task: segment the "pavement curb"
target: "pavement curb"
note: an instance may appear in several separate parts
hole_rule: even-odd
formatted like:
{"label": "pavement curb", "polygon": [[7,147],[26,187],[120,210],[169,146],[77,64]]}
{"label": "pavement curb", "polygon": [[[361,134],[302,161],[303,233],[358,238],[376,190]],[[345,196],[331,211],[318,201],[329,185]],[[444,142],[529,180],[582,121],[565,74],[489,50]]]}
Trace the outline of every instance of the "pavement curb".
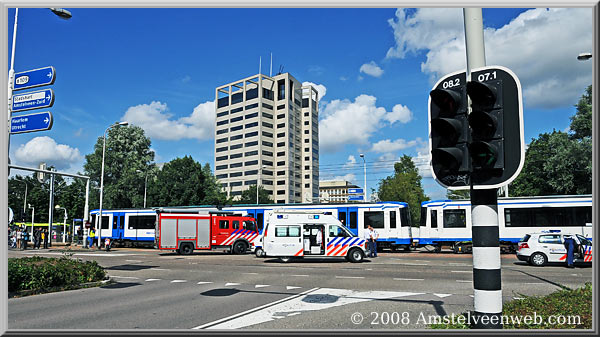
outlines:
{"label": "pavement curb", "polygon": [[59,292],[71,290],[75,290],[87,288],[98,287],[116,282],[112,277],[107,275],[105,279],[100,281],[81,283],[81,284],[66,288],[62,287],[58,287],[43,289],[29,290],[25,290],[14,292],[8,292],[8,298],[18,298],[35,295]]}

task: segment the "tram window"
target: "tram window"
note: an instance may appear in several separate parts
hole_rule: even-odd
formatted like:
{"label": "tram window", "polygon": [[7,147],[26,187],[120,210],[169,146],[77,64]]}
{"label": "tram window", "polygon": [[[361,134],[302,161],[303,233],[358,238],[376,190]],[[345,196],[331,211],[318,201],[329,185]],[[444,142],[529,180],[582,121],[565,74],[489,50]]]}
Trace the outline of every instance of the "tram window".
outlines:
{"label": "tram window", "polygon": [[374,228],[384,228],[384,216],[382,211],[379,211],[375,212],[364,212],[364,228],[368,228],[369,224],[370,225]]}
{"label": "tram window", "polygon": [[410,227],[411,225],[411,219],[410,215],[409,210],[408,208],[400,208],[400,212],[401,226],[404,227]]}
{"label": "tram window", "polygon": [[108,229],[109,227],[109,216],[104,216],[103,214],[102,219],[101,229]]}
{"label": "tram window", "polygon": [[438,228],[437,214],[437,210],[431,210],[430,212],[431,224],[431,228]]}
{"label": "tram window", "polygon": [[125,220],[125,216],[124,215],[120,215],[122,216],[119,216],[119,229],[123,229],[124,227]]}
{"label": "tram window", "polygon": [[427,208],[423,207],[421,207],[420,216],[420,226],[422,227],[426,227],[426,222]]}
{"label": "tram window", "polygon": [[349,213],[349,228],[352,229],[356,229],[357,227],[357,212],[355,211]]}
{"label": "tram window", "polygon": [[113,216],[113,222],[112,229],[117,229],[118,227],[118,218],[117,216]]}
{"label": "tram window", "polygon": [[389,212],[390,218],[389,216],[390,222],[390,228],[395,228],[397,227],[396,212],[397,211],[393,210]]}
{"label": "tram window", "polygon": [[338,214],[338,220],[340,220],[340,223],[341,221],[343,225],[346,225],[346,212],[341,212],[341,210]]}
{"label": "tram window", "polygon": [[150,215],[145,215],[143,216],[129,216],[128,229],[153,229],[155,228],[156,216]]}
{"label": "tram window", "polygon": [[443,210],[443,224],[444,228],[466,228],[466,211],[463,209],[458,209],[454,210]]}
{"label": "tram window", "polygon": [[258,230],[261,231],[263,230],[264,218],[264,214],[262,213],[258,213],[257,216],[257,222]]}
{"label": "tram window", "polygon": [[505,227],[559,227],[586,226],[586,223],[591,223],[591,207],[539,207],[535,208],[517,208],[505,209]]}
{"label": "tram window", "polygon": [[531,227],[531,209],[525,209],[513,208],[511,209],[505,209],[504,213],[505,219],[505,227]]}

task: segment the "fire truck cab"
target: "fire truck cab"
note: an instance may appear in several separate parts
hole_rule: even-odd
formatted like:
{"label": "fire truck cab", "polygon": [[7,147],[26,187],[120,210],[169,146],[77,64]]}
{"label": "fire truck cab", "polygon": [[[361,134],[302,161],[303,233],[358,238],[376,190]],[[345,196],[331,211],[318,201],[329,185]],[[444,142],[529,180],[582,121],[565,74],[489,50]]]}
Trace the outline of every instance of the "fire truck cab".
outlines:
{"label": "fire truck cab", "polygon": [[169,209],[161,208],[156,210],[157,218],[155,233],[155,247],[161,250],[175,250],[178,254],[189,255],[195,250],[228,250],[235,254],[243,254],[254,247],[254,241],[258,236],[255,218],[238,213],[221,211],[216,209],[212,210],[202,209]]}

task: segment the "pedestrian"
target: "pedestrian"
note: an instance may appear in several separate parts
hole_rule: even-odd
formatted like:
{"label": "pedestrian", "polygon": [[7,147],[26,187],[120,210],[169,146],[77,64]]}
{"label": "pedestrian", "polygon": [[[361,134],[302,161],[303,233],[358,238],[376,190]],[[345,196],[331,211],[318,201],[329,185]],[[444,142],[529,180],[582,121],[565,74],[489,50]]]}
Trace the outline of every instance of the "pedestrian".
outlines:
{"label": "pedestrian", "polygon": [[568,235],[570,236],[564,236],[564,245],[567,251],[567,268],[574,268],[574,259],[575,245],[575,241],[572,236]]}
{"label": "pedestrian", "polygon": [[373,228],[371,225],[368,225],[367,231],[365,233],[365,238],[367,241],[367,246],[370,252],[370,257],[377,257],[377,249],[376,240],[378,239],[379,235]]}
{"label": "pedestrian", "polygon": [[12,243],[11,247],[14,248],[18,247],[17,246],[16,230],[14,228],[11,233],[11,239]]}
{"label": "pedestrian", "polygon": [[43,243],[43,247],[44,249],[48,249],[48,233],[47,229],[44,229],[42,233],[41,232],[41,236]]}
{"label": "pedestrian", "polygon": [[77,244],[82,243],[83,245],[83,240],[82,242],[83,236],[83,232],[80,226],[77,231]]}
{"label": "pedestrian", "polygon": [[33,249],[36,249],[38,245],[39,241],[39,239],[38,234],[39,230],[34,228],[33,231]]}
{"label": "pedestrian", "polygon": [[40,249],[42,239],[41,234],[42,236],[42,233],[41,229],[37,229],[35,232],[35,236],[34,237],[35,243],[34,248]]}
{"label": "pedestrian", "polygon": [[21,249],[22,237],[22,229],[20,228],[18,228],[16,232],[16,235],[17,249]]}
{"label": "pedestrian", "polygon": [[90,228],[88,239],[89,241],[89,248],[91,249],[93,247],[95,236],[95,231],[93,227]]}
{"label": "pedestrian", "polygon": [[29,233],[26,228],[23,230],[22,237],[22,249],[25,250],[27,249],[28,242],[30,238],[29,237]]}

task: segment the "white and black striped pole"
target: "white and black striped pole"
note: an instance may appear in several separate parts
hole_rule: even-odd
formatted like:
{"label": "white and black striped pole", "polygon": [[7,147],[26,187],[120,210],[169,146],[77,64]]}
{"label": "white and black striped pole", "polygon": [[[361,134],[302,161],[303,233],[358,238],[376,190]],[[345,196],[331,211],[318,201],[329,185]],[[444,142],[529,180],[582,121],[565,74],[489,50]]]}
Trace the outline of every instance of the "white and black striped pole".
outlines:
{"label": "white and black striped pole", "polygon": [[[485,189],[473,189],[473,179],[471,179],[470,195],[471,201],[473,256],[474,314],[471,321],[472,327],[478,329],[501,329],[502,298],[501,285],[501,266],[499,240],[499,231],[497,197],[497,188]],[[467,60],[467,80],[470,80],[471,69],[485,67],[485,54],[483,33],[482,12],[481,8],[464,8],[465,37]]]}

